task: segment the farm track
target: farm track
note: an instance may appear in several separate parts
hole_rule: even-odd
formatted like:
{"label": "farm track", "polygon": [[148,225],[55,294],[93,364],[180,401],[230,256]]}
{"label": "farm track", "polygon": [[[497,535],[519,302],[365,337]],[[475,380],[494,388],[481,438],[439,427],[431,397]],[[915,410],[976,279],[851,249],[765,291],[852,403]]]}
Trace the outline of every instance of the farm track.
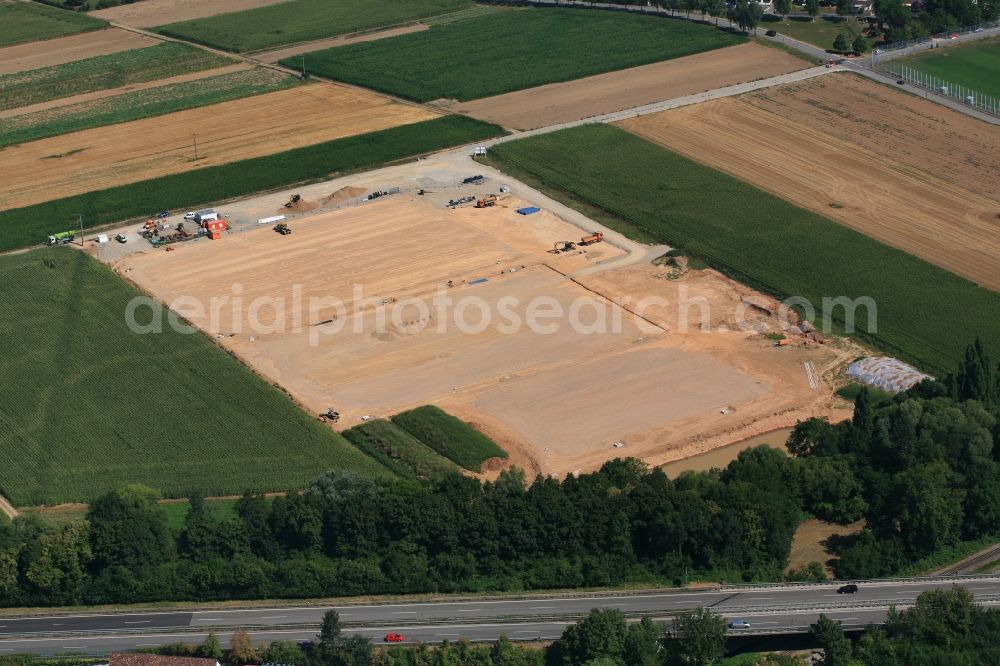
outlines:
{"label": "farm track", "polygon": [[57,99],[28,106],[4,110],[0,110],[0,119],[29,114],[81,103],[114,97],[125,93],[158,88],[162,86],[193,81],[252,69],[252,65],[248,63],[237,63],[228,66],[164,78],[146,82],[132,84],[116,88],[106,89]]}

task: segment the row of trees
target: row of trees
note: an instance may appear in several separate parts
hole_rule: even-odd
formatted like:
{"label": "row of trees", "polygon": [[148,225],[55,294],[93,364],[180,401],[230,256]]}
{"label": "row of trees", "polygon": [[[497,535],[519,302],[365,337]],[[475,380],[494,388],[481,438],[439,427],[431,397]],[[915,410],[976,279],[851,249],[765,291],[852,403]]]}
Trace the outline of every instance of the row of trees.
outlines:
{"label": "row of trees", "polygon": [[521,471],[505,471],[495,483],[483,483],[457,474],[433,483],[381,482],[337,471],[324,475],[303,493],[274,498],[246,496],[236,504],[236,517],[221,518],[199,498],[193,498],[182,529],[175,533],[151,490],[133,486],[106,494],[90,506],[86,522],[53,529],[31,515],[0,524],[0,603],[7,605],[95,604],[180,599],[221,599],[465,591],[617,585],[627,581],[680,582],[687,572],[725,578],[769,580],[780,578],[801,513],[800,500],[788,478],[807,473],[779,451],[763,448],[748,451],[724,471],[683,476],[675,481],[633,459],[609,461],[599,472],[558,480],[540,477],[528,485]]}

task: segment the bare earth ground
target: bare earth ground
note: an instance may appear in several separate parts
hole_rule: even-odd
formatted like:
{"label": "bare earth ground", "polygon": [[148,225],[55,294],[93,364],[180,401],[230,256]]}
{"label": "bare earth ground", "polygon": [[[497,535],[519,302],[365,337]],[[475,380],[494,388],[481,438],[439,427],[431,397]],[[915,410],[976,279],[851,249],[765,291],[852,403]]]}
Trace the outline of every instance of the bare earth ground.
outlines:
{"label": "bare earth ground", "polygon": [[[174,304],[186,318],[317,414],[333,405],[342,413],[341,427],[351,427],[364,416],[386,416],[419,404],[436,403],[489,434],[511,453],[511,462],[532,471],[559,474],[597,467],[612,456],[635,455],[656,463],[690,455],[792,423],[796,418],[830,414],[832,391],[827,385],[811,390],[801,362],[812,360],[819,375],[855,354],[829,345],[778,349],[753,332],[681,332],[678,317],[666,306],[646,312],[653,326],[606,299],[622,294],[676,296],[682,285],[722,306],[737,303],[746,290],[711,271],[691,272],[679,280],[662,280],[661,269],[643,264],[590,274],[599,262],[624,258],[622,250],[604,242],[582,252],[556,255],[547,252],[555,241],[580,238],[582,231],[548,210],[526,217],[513,212],[527,200],[508,194],[495,208],[447,210],[442,203],[463,193],[481,196],[492,189],[457,187],[466,165],[448,175],[439,164],[427,161],[348,178],[356,193],[383,188],[390,183],[432,188],[434,193],[419,197],[412,186],[401,194],[362,204],[355,197],[338,210],[320,209],[292,219],[293,234],[283,237],[265,228],[177,245],[175,251],[147,250],[117,260],[115,270],[160,300]],[[580,309],[571,316],[539,321],[557,326],[549,333],[510,325],[514,318],[524,322],[534,297],[542,297],[541,311]],[[274,213],[276,195],[242,207],[232,218]],[[312,202],[328,197],[337,188],[314,185],[301,191]],[[572,317],[591,328],[601,312],[610,328],[602,334],[571,326]],[[282,297],[283,317],[257,299],[263,296]],[[343,311],[330,303],[310,303],[313,298],[330,296],[343,301]],[[182,296],[195,296],[205,311],[175,301]],[[755,326],[770,327],[762,314],[751,318]],[[728,317],[721,311],[707,325],[725,323]],[[580,283],[566,276],[589,269]],[[234,297],[242,300],[234,320]],[[264,326],[249,327],[252,315]]]}
{"label": "bare earth ground", "polygon": [[125,4],[110,8],[90,12],[90,16],[134,27],[148,27],[211,16],[224,13],[235,12],[279,3],[286,0],[144,0],[131,4]]}
{"label": "bare earth ground", "polygon": [[257,53],[253,54],[255,59],[267,63],[275,63],[282,59],[319,50],[338,47],[358,43],[372,41],[422,31],[429,29],[428,25],[418,23],[410,25],[356,35],[340,36]]}
{"label": "bare earth ground", "polygon": [[852,535],[860,531],[864,526],[864,521],[860,521],[847,525],[840,525],[826,522],[816,519],[809,519],[801,524],[796,531],[793,540],[788,569],[794,569],[805,566],[814,561],[823,564],[829,577],[833,577],[833,573],[827,563],[836,556],[830,551],[828,540],[832,537]]}
{"label": "bare earth ground", "polygon": [[108,98],[134,91],[151,89],[167,85],[192,81],[251,69],[254,65],[244,62],[234,64],[223,67],[184,74],[171,77],[114,88],[101,90],[11,109],[0,110],[0,119],[33,113],[66,106]]}
{"label": "bare earth ground", "polygon": [[[435,117],[433,113],[368,92],[339,85],[315,84],[142,120],[78,132],[1,149],[0,159],[5,171],[5,186],[0,195],[0,209],[13,208],[202,167],[216,165],[283,151],[351,135],[412,123]],[[198,159],[193,159],[192,133],[197,133]]]}
{"label": "bare earth ground", "polygon": [[564,83],[552,84],[473,101],[448,105],[449,110],[496,123],[509,128],[524,130],[573,121],[722,87],[769,77],[803,69],[809,66],[805,61],[775,49],[749,43]]}
{"label": "bare earth ground", "polygon": [[149,37],[136,33],[116,28],[109,28],[65,37],[7,47],[0,49],[0,74],[7,74],[61,64],[98,56],[154,45],[160,42]]}
{"label": "bare earth ground", "polygon": [[1000,289],[1000,182],[1000,130],[893,89],[852,76],[835,75],[734,98],[729,98],[623,121],[622,127],[795,203],[993,289]]}

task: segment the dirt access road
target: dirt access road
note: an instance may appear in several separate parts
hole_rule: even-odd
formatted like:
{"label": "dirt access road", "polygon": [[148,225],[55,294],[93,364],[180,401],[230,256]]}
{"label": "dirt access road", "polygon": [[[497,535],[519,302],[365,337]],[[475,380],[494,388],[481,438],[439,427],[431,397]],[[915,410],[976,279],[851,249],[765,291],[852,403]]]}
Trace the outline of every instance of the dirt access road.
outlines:
{"label": "dirt access road", "polygon": [[1000,289],[1000,161],[1000,130],[917,97],[850,75],[841,74],[816,78],[797,84],[623,121],[622,127],[772,193],[992,289]]}
{"label": "dirt access road", "polygon": [[[0,159],[6,167],[5,187],[0,194],[0,209],[13,208],[175,173],[266,155],[348,136],[436,118],[436,113],[362,90],[329,83],[315,84],[142,120],[87,130],[0,149]],[[194,160],[192,134],[197,133],[198,158]]]}
{"label": "dirt access road", "polygon": [[451,111],[468,115],[513,129],[526,130],[569,122],[702,92],[709,90],[792,72],[810,67],[805,61],[783,52],[751,43],[747,43],[694,55],[563,83],[551,84],[469,102],[449,104],[444,107]]}

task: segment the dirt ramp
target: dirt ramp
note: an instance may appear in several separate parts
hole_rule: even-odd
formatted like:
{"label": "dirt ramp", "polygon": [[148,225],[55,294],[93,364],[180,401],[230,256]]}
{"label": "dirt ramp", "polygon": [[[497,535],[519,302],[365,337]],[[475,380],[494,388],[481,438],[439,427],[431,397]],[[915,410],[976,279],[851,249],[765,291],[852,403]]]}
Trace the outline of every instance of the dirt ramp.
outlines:
{"label": "dirt ramp", "polygon": [[345,186],[328,196],[322,200],[322,205],[334,205],[343,203],[353,198],[359,197],[367,191],[362,188],[354,186]]}

